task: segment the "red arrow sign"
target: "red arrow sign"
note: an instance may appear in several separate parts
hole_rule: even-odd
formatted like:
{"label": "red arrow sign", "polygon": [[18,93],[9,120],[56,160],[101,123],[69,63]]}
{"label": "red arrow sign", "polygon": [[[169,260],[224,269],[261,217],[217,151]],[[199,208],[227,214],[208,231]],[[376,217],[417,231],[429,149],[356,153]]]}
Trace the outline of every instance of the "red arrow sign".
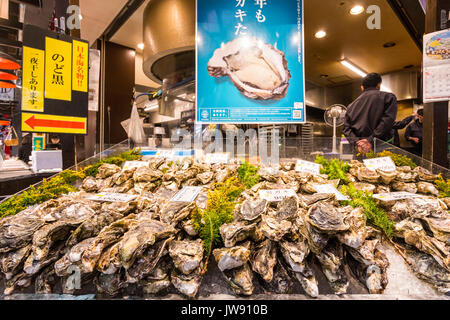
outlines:
{"label": "red arrow sign", "polygon": [[34,115],[33,116],[26,120],[25,123],[34,130],[35,127],[57,128],[83,129],[85,128],[85,123],[81,122],[71,121],[56,120],[40,119],[36,119]]}

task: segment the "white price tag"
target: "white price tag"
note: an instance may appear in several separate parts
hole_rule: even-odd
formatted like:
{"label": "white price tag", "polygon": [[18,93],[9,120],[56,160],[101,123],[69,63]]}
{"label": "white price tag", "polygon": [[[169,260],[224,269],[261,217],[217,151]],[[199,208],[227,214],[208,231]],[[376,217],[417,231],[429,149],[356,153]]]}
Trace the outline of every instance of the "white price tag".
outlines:
{"label": "white price tag", "polygon": [[310,173],[314,175],[319,175],[320,173],[321,165],[315,163],[302,160],[298,160],[296,165],[296,169],[295,170],[299,172]]}
{"label": "white price tag", "polygon": [[205,157],[205,163],[210,164],[217,164],[228,163],[230,158],[230,153],[207,153]]}
{"label": "white price tag", "polygon": [[381,157],[383,158],[365,159],[364,162],[365,166],[370,170],[374,171],[379,170],[385,171],[387,172],[391,172],[396,170],[396,166],[392,159],[389,157]]}
{"label": "white price tag", "polygon": [[379,200],[387,202],[394,201],[402,200],[421,197],[421,196],[416,194],[405,192],[393,192],[391,193],[374,194],[373,197]]}
{"label": "white price tag", "polygon": [[136,168],[144,167],[148,167],[149,165],[149,163],[145,161],[126,161],[122,169],[122,171],[130,170]]}
{"label": "white price tag", "polygon": [[185,187],[174,196],[170,201],[173,202],[188,202],[190,203],[194,201],[202,190],[202,187],[196,187],[188,186],[190,187]]}
{"label": "white price tag", "polygon": [[280,202],[284,200],[286,198],[295,197],[297,196],[295,191],[291,189],[278,189],[276,190],[260,190],[259,192],[260,198],[265,200],[269,202]]}
{"label": "white price tag", "polygon": [[331,184],[318,184],[313,186],[316,189],[317,193],[330,194],[335,194],[338,201],[346,201],[351,200],[345,196],[337,190],[335,186]]}
{"label": "white price tag", "polygon": [[88,198],[89,200],[107,202],[129,202],[134,200],[139,196],[135,195],[126,194],[106,193],[99,193]]}

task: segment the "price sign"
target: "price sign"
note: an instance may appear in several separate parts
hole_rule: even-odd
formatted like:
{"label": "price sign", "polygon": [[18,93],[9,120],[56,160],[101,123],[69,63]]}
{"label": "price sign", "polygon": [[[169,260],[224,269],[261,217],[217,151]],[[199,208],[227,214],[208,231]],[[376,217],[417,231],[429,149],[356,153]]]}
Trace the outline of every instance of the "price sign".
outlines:
{"label": "price sign", "polygon": [[88,198],[89,200],[105,202],[129,202],[134,200],[138,197],[137,195],[110,193],[99,193]]}
{"label": "price sign", "polygon": [[310,173],[314,175],[319,175],[320,173],[321,166],[318,164],[311,162],[300,160],[298,160],[296,166],[295,170],[299,172]]}
{"label": "price sign", "polygon": [[190,187],[185,187],[174,196],[171,200],[171,202],[188,202],[190,203],[194,201],[202,190],[202,187],[194,187],[188,186]]}
{"label": "price sign", "polygon": [[388,172],[391,172],[396,170],[396,166],[392,159],[389,157],[383,157],[381,158],[367,159],[363,161],[365,165],[368,169],[373,171],[380,170]]}
{"label": "price sign", "polygon": [[210,164],[215,164],[228,163],[228,162],[230,158],[230,154],[228,153],[207,153],[205,157],[205,163]]}
{"label": "price sign", "polygon": [[149,163],[145,161],[126,161],[124,165],[122,171],[130,170],[136,168],[144,167],[148,167],[149,165]]}
{"label": "price sign", "polygon": [[392,193],[391,193],[374,194],[373,197],[379,200],[386,202],[403,200],[413,198],[417,198],[422,196],[415,194],[407,192],[394,192]]}
{"label": "price sign", "polygon": [[331,184],[318,184],[313,186],[316,189],[317,193],[330,194],[335,194],[338,201],[346,201],[350,200],[350,199],[346,197],[341,193],[337,190],[335,186]]}
{"label": "price sign", "polygon": [[286,198],[295,197],[297,196],[295,191],[291,189],[278,189],[276,190],[260,190],[259,192],[260,198],[261,198],[269,202],[280,202],[284,200]]}

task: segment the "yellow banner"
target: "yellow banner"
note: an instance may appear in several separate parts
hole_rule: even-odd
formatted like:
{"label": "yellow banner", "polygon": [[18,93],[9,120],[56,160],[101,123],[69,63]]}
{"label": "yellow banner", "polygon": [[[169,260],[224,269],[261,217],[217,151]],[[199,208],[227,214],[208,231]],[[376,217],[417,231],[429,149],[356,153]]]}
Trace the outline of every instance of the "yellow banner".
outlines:
{"label": "yellow banner", "polygon": [[39,114],[22,113],[22,131],[27,132],[63,133],[80,134],[87,134],[87,118],[62,116]]}
{"label": "yellow banner", "polygon": [[74,91],[88,92],[88,64],[89,48],[88,43],[82,42],[73,39],[73,57],[72,86]]}
{"label": "yellow banner", "polygon": [[45,89],[45,98],[52,99],[70,101],[72,100],[72,87],[71,83],[72,79],[72,44],[67,42],[46,37],[46,44]]}
{"label": "yellow banner", "polygon": [[24,46],[23,49],[23,79],[22,102],[22,110],[27,111],[40,112],[44,112],[44,87],[45,55],[44,51]]}

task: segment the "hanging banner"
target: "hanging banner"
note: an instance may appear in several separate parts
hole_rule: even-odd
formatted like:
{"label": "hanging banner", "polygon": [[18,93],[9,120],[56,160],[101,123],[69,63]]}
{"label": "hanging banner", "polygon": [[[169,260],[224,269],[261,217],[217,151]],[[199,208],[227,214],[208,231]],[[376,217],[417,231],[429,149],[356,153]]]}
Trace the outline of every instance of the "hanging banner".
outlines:
{"label": "hanging banner", "polygon": [[45,42],[46,42],[45,75],[46,73],[45,82],[45,98],[51,99],[71,101],[72,87],[71,88],[72,62],[72,44],[67,42],[46,37]]}
{"label": "hanging banner", "polygon": [[44,112],[44,84],[45,52],[41,50],[23,46],[23,81],[22,110],[27,111],[40,112]]}
{"label": "hanging banner", "polygon": [[45,30],[29,25],[24,25],[23,36],[23,63],[22,118],[22,132],[87,134],[87,121],[88,113],[89,53],[88,42],[78,39],[74,39],[69,36]]}
{"label": "hanging banner", "polygon": [[305,123],[304,35],[303,0],[233,0],[225,1],[197,0],[197,103],[196,118],[199,123],[260,123]]}
{"label": "hanging banner", "polygon": [[423,99],[425,103],[444,101],[450,101],[450,29],[447,30],[441,31],[425,35],[424,38],[424,56],[423,60],[424,88]]}
{"label": "hanging banner", "polygon": [[95,49],[90,49],[89,54],[90,59],[89,60],[89,111],[98,111],[99,105],[99,94],[100,72],[100,51]]}
{"label": "hanging banner", "polygon": [[32,145],[33,147],[33,151],[43,151],[45,148],[45,134],[34,133],[32,139],[33,137],[33,141]]}
{"label": "hanging banner", "polygon": [[74,91],[88,92],[88,66],[89,48],[88,43],[78,41],[74,40],[73,43],[73,63],[72,86]]}

